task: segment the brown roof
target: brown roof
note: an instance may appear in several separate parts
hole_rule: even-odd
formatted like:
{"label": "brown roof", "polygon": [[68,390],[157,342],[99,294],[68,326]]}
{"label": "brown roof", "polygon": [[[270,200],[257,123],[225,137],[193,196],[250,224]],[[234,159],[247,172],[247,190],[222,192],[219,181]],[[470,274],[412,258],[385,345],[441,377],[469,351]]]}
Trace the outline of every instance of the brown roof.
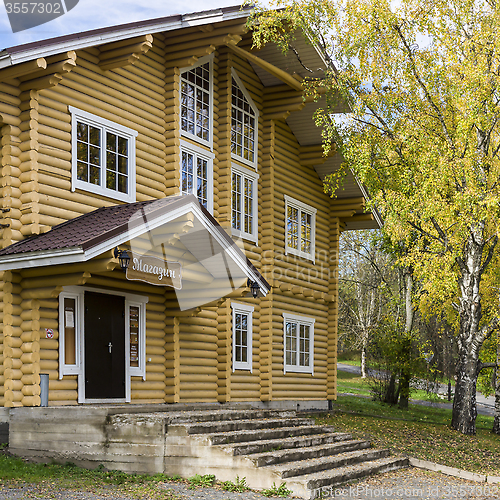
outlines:
{"label": "brown roof", "polygon": [[[0,257],[24,254],[34,252],[52,252],[65,249],[80,248],[85,251],[127,231],[137,228],[145,223],[191,203],[198,203],[197,197],[193,195],[185,195],[181,196],[173,196],[161,199],[100,208],[54,227],[49,232],[39,235],[35,235],[13,244],[0,251]],[[199,205],[204,214],[216,230],[245,260],[248,267],[259,276],[261,283],[270,291],[270,286],[264,278],[214,218],[203,206]]]}
{"label": "brown roof", "polygon": [[177,22],[181,23],[185,18],[199,15],[201,17],[207,14],[218,11],[224,14],[229,14],[241,11],[243,6],[241,5],[232,5],[234,6],[223,7],[202,11],[194,12],[187,14],[176,14],[164,17],[149,19],[95,29],[61,36],[5,48],[3,51],[9,54],[14,54],[35,49],[45,48],[49,48],[54,45],[64,43],[79,42],[86,39],[91,39],[101,35],[112,34],[121,31],[132,31],[143,28],[164,24],[169,24]]}
{"label": "brown roof", "polygon": [[[50,251],[77,247],[81,247],[84,251],[112,237],[125,232],[130,228],[139,225],[144,222],[144,217],[152,215],[155,211],[160,211],[190,202],[197,199],[193,196],[182,196],[114,206],[101,208],[63,223],[54,227],[47,233],[33,236],[9,246],[0,251],[0,256],[26,253],[31,252]],[[213,218],[213,222],[218,226],[217,222]]]}

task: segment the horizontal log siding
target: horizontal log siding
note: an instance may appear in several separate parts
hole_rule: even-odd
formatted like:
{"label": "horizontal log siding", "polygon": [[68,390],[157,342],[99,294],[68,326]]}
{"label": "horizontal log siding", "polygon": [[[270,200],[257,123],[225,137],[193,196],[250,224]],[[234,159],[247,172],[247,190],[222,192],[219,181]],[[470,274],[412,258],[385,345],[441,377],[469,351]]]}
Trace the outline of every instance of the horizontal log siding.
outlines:
{"label": "horizontal log siding", "polygon": [[4,322],[3,332],[4,358],[3,362],[4,372],[4,395],[3,393],[4,406],[9,407],[15,407],[22,406],[22,401],[24,396],[22,392],[23,384],[22,380],[23,375],[22,368],[23,363],[21,359],[22,353],[21,347],[23,343],[22,338],[21,318],[22,306],[21,288],[20,284],[21,278],[18,273],[7,271],[3,273],[2,291],[3,289],[3,316]]}
{"label": "horizontal log siding", "polygon": [[165,403],[175,403],[179,402],[180,394],[179,384],[180,374],[179,336],[179,319],[176,315],[178,309],[175,291],[172,289],[165,290],[165,312],[166,316],[165,325],[165,367],[164,371],[166,379]]}
{"label": "horizontal log siding", "polygon": [[179,394],[181,402],[213,402],[218,400],[218,367],[217,338],[218,334],[217,325],[217,307],[205,307],[191,317],[179,317],[179,356],[180,360],[179,375]]}
{"label": "horizontal log siding", "polygon": [[[338,332],[338,280],[339,250],[340,227],[338,218],[331,216],[330,244],[330,263],[332,271],[330,274],[329,285],[329,294],[335,299],[329,303],[328,316],[328,360],[327,395],[329,400],[336,399],[337,395],[337,354]],[[331,210],[335,209],[332,205]]]}
{"label": "horizontal log siding", "polygon": [[222,226],[230,228],[231,224],[231,153],[230,147],[231,119],[231,95],[230,93],[232,57],[227,48],[221,48],[216,55],[218,70],[217,78],[218,90],[218,99],[217,120],[214,119],[214,151],[215,155],[214,162],[214,216]]}
{"label": "horizontal log siding", "polygon": [[[260,369],[260,353],[261,331],[261,317],[258,305],[258,300],[246,300],[234,299],[233,302],[241,304],[247,304],[255,307],[252,318],[253,333],[252,342],[252,372],[245,370],[241,370],[231,371],[230,398],[231,401],[256,401],[260,399],[260,380],[261,376]],[[232,339],[232,326],[231,324],[230,334]],[[232,362],[232,347],[230,353]]]}
{"label": "horizontal log siding", "polygon": [[[330,201],[327,195],[323,193],[322,184],[313,168],[302,166],[299,161],[299,145],[285,121],[274,121],[274,168],[264,173],[264,184],[273,186],[273,197],[264,196],[261,203],[272,202],[274,218],[272,223],[263,224],[263,241],[268,235],[267,231],[272,228],[273,238],[273,245],[268,248],[274,251],[271,275],[274,284],[271,310],[273,335],[272,357],[273,399],[327,399],[328,346],[329,342],[328,325],[328,304],[312,296],[308,297],[303,295],[304,290],[328,293],[330,289],[330,240],[329,219]],[[290,373],[284,374],[284,328],[283,311],[315,319],[314,336],[314,377],[309,374]],[[316,218],[316,262],[290,255],[285,255],[285,194],[290,196],[317,209]],[[281,284],[292,285],[281,290]]]}
{"label": "horizontal log siding", "polygon": [[[263,136],[262,149],[266,151],[259,166],[259,219],[259,241],[262,251],[261,272],[268,282],[273,284],[272,276],[274,269],[275,242],[274,223],[274,211],[276,203],[274,181],[274,167],[275,123],[271,120],[261,120],[261,128]],[[266,297],[260,300],[260,321],[261,325],[260,340],[260,369],[261,377],[260,400],[265,401],[273,400],[273,360],[272,356],[273,350],[273,304],[274,296],[271,291]]]}
{"label": "horizontal log siding", "polygon": [[221,302],[217,312],[217,330],[218,334],[217,345],[218,373],[217,399],[219,403],[230,402],[232,365],[232,316],[231,303],[230,299],[226,299]]}
{"label": "horizontal log siding", "polygon": [[1,248],[5,248],[14,242],[22,239],[20,228],[21,207],[19,183],[15,178],[19,176],[20,172],[19,168],[21,161],[19,157],[21,153],[20,145],[21,141],[20,137],[21,133],[19,126],[21,122],[20,116],[21,112],[20,107],[21,103],[19,85],[19,80],[12,80],[8,83],[0,82],[0,155],[1,169],[0,186],[1,208],[9,211],[2,218],[2,223],[10,226],[2,230],[0,241]]}
{"label": "horizontal log siding", "polygon": [[114,205],[117,201],[80,190],[71,193],[71,116],[67,107],[71,105],[133,129],[139,132],[136,142],[136,167],[137,201],[164,197],[166,193],[165,108],[164,68],[159,70],[157,59],[163,57],[164,51],[163,42],[158,38],[151,50],[143,56],[140,64],[103,72],[98,65],[98,49],[78,50],[77,67],[56,87],[40,91],[38,114],[39,129],[38,134],[39,149],[37,161],[39,192],[38,199],[41,224],[54,225],[100,207]]}

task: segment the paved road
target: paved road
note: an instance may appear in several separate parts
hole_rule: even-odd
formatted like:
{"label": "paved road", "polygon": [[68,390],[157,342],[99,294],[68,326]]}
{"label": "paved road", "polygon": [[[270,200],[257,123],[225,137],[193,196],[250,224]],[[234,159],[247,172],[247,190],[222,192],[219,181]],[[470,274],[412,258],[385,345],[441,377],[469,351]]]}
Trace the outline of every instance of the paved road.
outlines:
{"label": "paved road", "polygon": [[[478,414],[489,416],[494,416],[494,409],[495,397],[493,396],[486,397],[478,392],[476,396],[477,402]],[[444,402],[440,403],[436,403],[429,401],[412,400],[412,403],[427,406],[432,406],[440,408],[451,409],[453,404]],[[362,373],[360,367],[346,364],[338,363],[337,366],[338,370],[344,371],[349,373],[358,374]],[[447,385],[444,384],[440,384],[439,394],[447,395]]]}

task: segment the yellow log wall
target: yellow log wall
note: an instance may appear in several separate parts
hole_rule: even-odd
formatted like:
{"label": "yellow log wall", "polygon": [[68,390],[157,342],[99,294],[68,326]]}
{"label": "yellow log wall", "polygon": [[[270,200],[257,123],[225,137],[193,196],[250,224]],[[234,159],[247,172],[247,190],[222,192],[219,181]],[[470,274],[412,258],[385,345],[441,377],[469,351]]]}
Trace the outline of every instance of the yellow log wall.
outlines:
{"label": "yellow log wall", "polygon": [[23,344],[22,335],[22,321],[21,317],[22,307],[21,287],[20,283],[21,279],[19,273],[7,271],[3,273],[2,289],[3,293],[3,364],[4,390],[3,399],[5,407],[18,407],[23,405],[23,401],[24,395],[22,391],[23,387],[22,379],[23,375],[22,369],[23,365],[21,358],[23,353],[21,348]]}
{"label": "yellow log wall", "polygon": [[164,197],[167,193],[166,116],[165,67],[161,62],[165,51],[161,35],[155,38],[152,48],[136,64],[108,71],[99,68],[98,48],[77,51],[77,67],[64,78],[58,86],[40,91],[37,113],[38,125],[37,135],[38,147],[36,162],[38,175],[36,201],[39,207],[39,221],[52,226],[103,206],[115,205],[117,201],[78,190],[71,193],[71,117],[67,106],[73,106],[138,131],[136,143],[136,183],[137,201]]}
{"label": "yellow log wall", "polygon": [[180,360],[179,375],[179,398],[181,402],[215,402],[218,398],[218,352],[217,307],[205,307],[189,317],[183,316],[179,318],[179,356]]}
{"label": "yellow log wall", "polygon": [[0,246],[3,248],[22,238],[20,227],[21,208],[19,183],[17,179],[20,173],[19,168],[21,162],[19,158],[22,152],[20,147],[21,141],[20,137],[21,133],[20,125],[21,103],[19,85],[19,80],[13,80],[0,83],[0,119],[0,175],[0,208],[6,212],[2,214],[0,223],[10,226],[0,230]]}
{"label": "yellow log wall", "polygon": [[[270,385],[261,389],[262,400],[271,393],[271,399],[327,399],[327,378],[332,376],[328,365],[332,360],[332,345],[334,341],[333,326],[328,318],[331,286],[330,281],[330,199],[323,193],[321,181],[312,167],[301,165],[299,161],[300,148],[286,122],[278,120],[266,120],[263,125],[263,143],[266,154],[260,170],[261,182],[259,205],[262,213],[261,217],[262,273],[273,285],[272,293],[261,303],[261,314],[263,330],[268,334],[272,331],[272,338],[261,344],[264,351],[269,353],[268,374],[262,366],[261,383]],[[285,194],[316,208],[316,262],[291,255],[285,255]],[[284,325],[283,312],[314,318],[314,374],[284,373]],[[261,361],[266,357],[261,355]]]}

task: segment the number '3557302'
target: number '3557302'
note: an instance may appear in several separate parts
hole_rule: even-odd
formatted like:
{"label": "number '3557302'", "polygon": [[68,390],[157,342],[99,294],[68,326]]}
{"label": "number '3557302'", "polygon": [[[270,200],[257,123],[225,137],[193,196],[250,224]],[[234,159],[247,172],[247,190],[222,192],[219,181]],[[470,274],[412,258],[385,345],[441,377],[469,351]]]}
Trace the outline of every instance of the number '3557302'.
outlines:
{"label": "number '3557302'", "polygon": [[40,0],[28,2],[24,1],[19,2],[8,0],[4,0],[4,3],[11,27],[14,33],[33,28],[53,20],[65,14],[74,8],[79,2],[79,0]]}

